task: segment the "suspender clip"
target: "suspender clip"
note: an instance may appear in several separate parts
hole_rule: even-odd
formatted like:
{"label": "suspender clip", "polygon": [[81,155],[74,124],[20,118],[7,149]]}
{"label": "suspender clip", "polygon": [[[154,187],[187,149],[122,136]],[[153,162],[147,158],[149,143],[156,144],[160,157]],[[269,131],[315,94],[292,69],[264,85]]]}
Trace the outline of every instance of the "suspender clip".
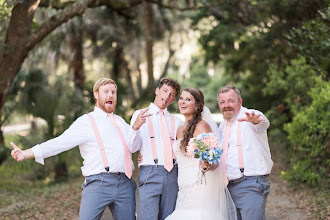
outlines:
{"label": "suspender clip", "polygon": [[244,172],[244,168],[240,168],[241,173],[243,174]]}
{"label": "suspender clip", "polygon": [[150,136],[150,138],[156,138],[154,136]]}
{"label": "suspender clip", "polygon": [[154,161],[157,169],[158,165],[158,159],[154,159]]}
{"label": "suspender clip", "polygon": [[173,164],[177,163],[176,162],[176,159],[173,159]]}
{"label": "suspender clip", "polygon": [[105,167],[105,169],[108,173],[109,171],[109,167]]}

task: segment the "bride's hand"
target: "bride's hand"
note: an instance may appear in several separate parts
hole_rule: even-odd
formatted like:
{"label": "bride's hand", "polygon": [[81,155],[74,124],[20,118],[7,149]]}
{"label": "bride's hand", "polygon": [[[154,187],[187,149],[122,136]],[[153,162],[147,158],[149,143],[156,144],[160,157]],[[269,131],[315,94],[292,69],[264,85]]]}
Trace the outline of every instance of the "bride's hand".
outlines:
{"label": "bride's hand", "polygon": [[210,164],[206,161],[202,162],[201,160],[199,164],[202,169],[200,170],[205,173],[205,172],[209,171],[211,167],[210,168]]}
{"label": "bride's hand", "polygon": [[210,170],[213,171],[217,168],[219,167],[219,163],[214,164],[210,165]]}
{"label": "bride's hand", "polygon": [[210,170],[210,171],[214,171],[217,167],[218,169],[219,163],[214,164],[210,164],[207,162],[203,162],[201,160],[199,164],[202,169],[202,173],[203,171],[204,173]]}

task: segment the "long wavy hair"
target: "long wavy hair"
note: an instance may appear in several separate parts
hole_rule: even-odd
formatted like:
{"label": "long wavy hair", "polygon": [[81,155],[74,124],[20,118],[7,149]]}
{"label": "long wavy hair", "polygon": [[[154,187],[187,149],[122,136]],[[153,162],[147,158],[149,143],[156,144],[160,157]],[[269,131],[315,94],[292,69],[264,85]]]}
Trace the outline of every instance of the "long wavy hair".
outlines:
{"label": "long wavy hair", "polygon": [[186,146],[187,146],[190,139],[191,138],[192,138],[197,125],[202,119],[202,113],[204,105],[204,96],[202,92],[199,89],[195,88],[185,88],[183,91],[189,92],[194,98],[195,99],[195,103],[196,109],[192,118],[188,121],[188,125],[186,127],[183,131],[183,138],[180,143],[180,148],[181,150],[185,155],[186,151]]}

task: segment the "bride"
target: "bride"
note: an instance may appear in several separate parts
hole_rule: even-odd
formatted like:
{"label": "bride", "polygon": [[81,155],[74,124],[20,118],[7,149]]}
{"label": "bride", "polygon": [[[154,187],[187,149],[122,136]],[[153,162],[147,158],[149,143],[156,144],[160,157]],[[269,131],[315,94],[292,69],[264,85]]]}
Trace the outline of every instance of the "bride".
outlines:
{"label": "bride", "polygon": [[[221,162],[215,165],[210,165],[206,163],[200,163],[199,159],[186,156],[186,147],[190,139],[202,133],[208,133],[212,132],[216,135],[218,135],[216,123],[212,119],[211,113],[208,108],[204,107],[204,96],[202,92],[195,88],[185,88],[179,99],[178,104],[180,109],[180,113],[185,116],[185,123],[177,129],[177,139],[172,147],[178,163],[178,179],[179,191],[175,211],[165,219],[168,220],[174,220],[185,219],[189,220],[206,219],[212,220],[219,219],[237,219],[236,210],[229,193],[224,184],[225,174],[221,165]],[[201,171],[205,173],[205,182],[197,181]]]}

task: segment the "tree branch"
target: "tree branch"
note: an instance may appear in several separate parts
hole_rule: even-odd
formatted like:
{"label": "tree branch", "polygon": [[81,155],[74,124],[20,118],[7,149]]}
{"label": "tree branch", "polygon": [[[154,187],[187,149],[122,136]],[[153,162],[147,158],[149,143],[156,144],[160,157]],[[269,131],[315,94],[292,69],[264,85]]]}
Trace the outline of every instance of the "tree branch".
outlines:
{"label": "tree branch", "polygon": [[32,33],[28,42],[27,47],[29,50],[31,49],[38,43],[42,40],[55,29],[62,24],[66,22],[70,19],[78,15],[82,15],[89,6],[93,4],[96,0],[81,0],[77,2],[66,8],[61,12],[51,17],[44,23],[39,27]]}

